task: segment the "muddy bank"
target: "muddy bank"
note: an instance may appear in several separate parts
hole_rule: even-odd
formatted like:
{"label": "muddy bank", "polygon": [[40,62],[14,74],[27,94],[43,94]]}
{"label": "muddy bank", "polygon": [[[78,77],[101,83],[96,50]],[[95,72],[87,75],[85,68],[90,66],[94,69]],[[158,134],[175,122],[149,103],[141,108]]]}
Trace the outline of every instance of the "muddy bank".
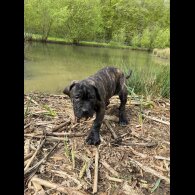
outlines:
{"label": "muddy bank", "polygon": [[[119,100],[117,96],[112,98],[111,102],[106,111],[106,115],[101,130],[101,143],[99,147],[85,145],[85,140],[94,118],[87,120],[83,120],[78,123],[75,122],[71,103],[68,97],[62,95],[40,94],[28,94],[24,96],[24,105],[25,109],[24,124],[24,146],[25,154],[24,158],[25,182],[25,194],[33,194],[37,192],[44,194],[92,194],[97,184],[97,193],[102,195],[111,194],[130,194],[147,195],[152,193],[158,195],[170,194],[169,183],[170,172],[169,168],[170,158],[169,140],[170,132],[169,120],[170,114],[170,104],[169,100],[161,99],[155,99],[152,101],[140,101],[138,97],[128,97],[127,110],[127,116],[130,121],[129,125],[121,128],[118,124],[118,110]],[[95,181],[97,176],[97,183]]]}

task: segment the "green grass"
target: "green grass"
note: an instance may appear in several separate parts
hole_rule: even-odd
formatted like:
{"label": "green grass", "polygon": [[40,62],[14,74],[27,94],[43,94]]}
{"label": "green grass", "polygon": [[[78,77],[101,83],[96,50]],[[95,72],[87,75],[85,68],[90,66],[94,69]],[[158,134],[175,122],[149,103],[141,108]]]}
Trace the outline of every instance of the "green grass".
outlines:
{"label": "green grass", "polygon": [[[169,98],[170,96],[170,69],[169,71],[170,66],[168,65],[158,65],[160,64],[156,65],[156,68],[148,67],[140,67],[130,66],[132,70],[133,71],[131,76],[127,81],[127,88],[130,95],[135,95],[135,94],[139,95],[143,95],[147,97],[158,97]],[[128,68],[124,66],[122,68],[126,75],[128,72]]]}

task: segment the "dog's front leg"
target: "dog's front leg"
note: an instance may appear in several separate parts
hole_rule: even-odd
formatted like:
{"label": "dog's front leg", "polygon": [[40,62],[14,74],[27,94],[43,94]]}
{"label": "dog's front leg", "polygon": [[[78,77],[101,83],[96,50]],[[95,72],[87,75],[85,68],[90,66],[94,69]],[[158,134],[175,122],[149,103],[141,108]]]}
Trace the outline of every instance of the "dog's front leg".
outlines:
{"label": "dog's front leg", "polygon": [[100,137],[99,133],[102,122],[104,118],[105,110],[105,104],[101,104],[98,108],[96,112],[96,117],[94,121],[93,126],[92,126],[89,134],[86,140],[87,144],[92,145],[99,145],[100,143]]}

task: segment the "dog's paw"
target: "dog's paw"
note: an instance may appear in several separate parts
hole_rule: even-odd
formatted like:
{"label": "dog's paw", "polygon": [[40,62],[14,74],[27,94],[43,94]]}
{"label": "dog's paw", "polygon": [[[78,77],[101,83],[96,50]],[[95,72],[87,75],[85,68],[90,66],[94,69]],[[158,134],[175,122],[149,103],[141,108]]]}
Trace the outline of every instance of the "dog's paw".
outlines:
{"label": "dog's paw", "polygon": [[122,119],[124,120],[120,120],[119,123],[120,126],[124,126],[128,125],[128,123],[127,119]]}
{"label": "dog's paw", "polygon": [[101,141],[100,142],[99,134],[97,133],[91,132],[88,137],[87,136],[86,143],[89,145],[99,145]]}

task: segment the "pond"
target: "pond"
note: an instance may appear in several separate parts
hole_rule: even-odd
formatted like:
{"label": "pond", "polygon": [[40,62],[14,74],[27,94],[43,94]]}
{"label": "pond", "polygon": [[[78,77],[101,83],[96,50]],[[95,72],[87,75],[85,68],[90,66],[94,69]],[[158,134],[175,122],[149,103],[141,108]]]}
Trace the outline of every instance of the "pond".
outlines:
{"label": "pond", "polygon": [[46,44],[36,42],[28,43],[25,50],[24,71],[24,93],[37,92],[42,92],[58,94],[62,94],[63,88],[73,80],[80,80],[85,78],[93,74],[98,70],[106,66],[112,66],[121,67],[126,66],[131,68],[132,66],[137,68],[146,69],[151,68],[158,69],[158,66],[165,64],[170,64],[169,60],[165,60],[158,58],[154,56],[150,53],[145,51],[141,51],[125,49],[100,48],[96,47],[72,46],[68,45],[54,44]]}

